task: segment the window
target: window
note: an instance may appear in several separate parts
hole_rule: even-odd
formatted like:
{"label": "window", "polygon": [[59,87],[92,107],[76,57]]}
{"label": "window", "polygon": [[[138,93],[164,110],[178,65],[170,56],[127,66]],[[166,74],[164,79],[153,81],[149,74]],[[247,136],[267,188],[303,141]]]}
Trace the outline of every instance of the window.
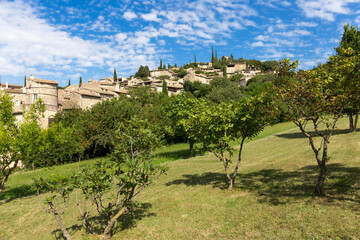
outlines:
{"label": "window", "polygon": [[33,100],[36,101],[38,97],[38,94],[34,94]]}

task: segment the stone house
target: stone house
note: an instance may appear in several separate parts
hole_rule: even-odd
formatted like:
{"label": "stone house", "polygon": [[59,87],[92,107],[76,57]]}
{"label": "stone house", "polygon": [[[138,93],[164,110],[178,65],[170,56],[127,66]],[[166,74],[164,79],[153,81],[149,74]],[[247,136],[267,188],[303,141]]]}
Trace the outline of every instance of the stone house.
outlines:
{"label": "stone house", "polygon": [[41,98],[45,104],[45,108],[44,117],[40,119],[40,126],[44,128],[48,126],[51,122],[53,118],[58,110],[58,82],[49,80],[37,79],[32,75],[28,78],[26,78],[26,86],[7,84],[0,86],[0,90],[9,93],[13,98],[14,105],[13,109],[13,113],[17,121],[23,121],[23,114],[24,110],[28,110],[31,104],[33,104],[37,99]]}

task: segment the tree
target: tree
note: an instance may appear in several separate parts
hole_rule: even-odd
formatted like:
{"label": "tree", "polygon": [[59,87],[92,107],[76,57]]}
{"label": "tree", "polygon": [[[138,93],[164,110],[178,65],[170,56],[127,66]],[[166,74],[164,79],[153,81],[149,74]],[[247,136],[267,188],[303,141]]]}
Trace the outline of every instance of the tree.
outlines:
{"label": "tree", "polygon": [[212,88],[211,92],[207,95],[207,98],[216,103],[225,102],[238,101],[244,96],[241,88],[239,88],[237,83],[233,82],[226,78],[216,77],[211,80],[210,84]]}
{"label": "tree", "polygon": [[187,75],[187,71],[181,68],[181,70],[177,73],[177,77],[182,78],[183,78]]}
{"label": "tree", "polygon": [[194,57],[194,63],[197,63],[196,56],[195,54]]}
{"label": "tree", "polygon": [[184,84],[184,90],[185,92],[189,92],[194,96],[197,98],[205,97],[211,92],[212,88],[212,86],[208,84],[204,84],[198,81],[193,82],[189,81],[185,81]]}
{"label": "tree", "polygon": [[141,65],[138,70],[135,74],[135,77],[140,78],[148,78],[150,75],[150,71],[148,66],[144,66],[144,67]]}
{"label": "tree", "polygon": [[177,64],[175,63],[174,67],[177,68]]}
{"label": "tree", "polygon": [[162,87],[162,93],[167,96],[168,96],[168,92],[166,80],[163,80]]}
{"label": "tree", "polygon": [[69,87],[71,84],[71,82],[69,78],[68,85]]}
{"label": "tree", "polygon": [[178,131],[178,135],[182,135],[185,139],[189,141],[190,146],[189,147],[189,155],[190,157],[194,156],[194,145],[196,140],[195,137],[195,133],[193,133],[197,131],[196,125],[190,127],[191,122],[189,122],[190,116],[198,114],[204,110],[209,103],[205,98],[198,98],[190,97],[185,94],[180,94],[169,100],[171,101],[167,104],[165,109],[168,117],[172,120],[172,125],[175,130]]}
{"label": "tree", "polygon": [[[347,23],[344,27],[344,31],[340,42],[340,46],[335,48],[336,52],[338,56],[347,57],[352,57],[356,56],[360,54],[360,32],[358,28],[354,26],[351,26]],[[349,119],[349,126],[350,132],[355,132],[357,128],[357,124],[360,110],[360,103],[354,98],[352,102],[345,111],[348,115]],[[347,81],[344,84],[342,88],[346,88],[350,92],[349,96],[354,96],[359,93],[356,86],[359,86],[359,82],[355,85],[350,83],[359,79],[356,74],[350,74],[351,72],[345,73],[348,77]],[[343,50],[350,48],[354,51],[351,52]],[[349,89],[349,83],[353,86]]]}
{"label": "tree", "polygon": [[214,50],[213,45],[212,48],[212,52],[211,63],[214,64],[215,63]]}
{"label": "tree", "polygon": [[[74,185],[77,189],[81,190],[85,197],[84,203],[77,202],[81,214],[87,230],[91,230],[91,224],[88,218],[90,210],[94,207],[100,217],[104,219],[103,232],[103,239],[110,239],[112,230],[119,217],[136,206],[136,203],[144,188],[153,183],[155,179],[167,170],[166,166],[154,165],[151,157],[154,150],[162,144],[162,137],[154,126],[147,121],[132,118],[131,120],[121,123],[117,131],[117,143],[111,158],[111,163],[101,162],[97,162],[93,167],[84,169],[74,177]],[[90,206],[87,206],[86,200],[90,201]],[[109,192],[113,193],[113,195],[104,194]],[[82,210],[79,206],[83,206]]]}
{"label": "tree", "polygon": [[[61,177],[57,175],[51,175],[49,179],[45,181],[42,177],[38,180],[35,180],[35,184],[37,187],[37,194],[40,204],[44,210],[48,213],[52,213],[55,218],[60,229],[64,236],[68,240],[73,240],[70,234],[65,227],[61,218],[60,215],[63,215],[69,200],[69,195],[72,190],[71,184],[70,184],[68,179]],[[46,191],[50,191],[51,195],[43,200],[42,201],[40,196],[42,190]]]}
{"label": "tree", "polygon": [[[258,98],[243,99],[236,103],[221,103],[215,106],[210,106],[198,114],[191,115],[185,126],[185,129],[195,128],[197,131],[190,131],[193,135],[192,137],[201,143],[203,149],[211,152],[223,163],[224,169],[228,182],[228,190],[232,190],[234,185],[240,163],[242,159],[242,153],[244,142],[247,138],[251,138],[259,134],[268,123],[270,118],[269,118],[267,113],[271,112],[269,107],[270,101],[263,98],[256,97]],[[230,168],[235,150],[231,145],[231,142],[240,138],[240,148],[236,165],[232,173],[230,172]]]}
{"label": "tree", "polygon": [[24,87],[26,87],[26,74],[24,77]]}
{"label": "tree", "polygon": [[223,77],[227,78],[227,67],[225,66],[224,65],[222,70],[223,72]]}
{"label": "tree", "polygon": [[79,86],[83,85],[82,84],[82,77],[80,76],[79,82]]}
{"label": "tree", "polygon": [[[316,69],[303,72],[300,81],[287,81],[282,85],[275,88],[276,92],[275,96],[286,106],[288,117],[301,131],[308,139],[311,147],[315,155],[316,160],[320,170],[315,189],[315,194],[320,196],[324,194],[323,187],[327,172],[326,164],[329,160],[328,153],[328,147],[329,141],[335,129],[337,121],[342,115],[347,104],[345,95],[337,93],[336,83],[336,75],[328,71],[323,65],[319,65]],[[297,73],[292,70],[297,67],[297,62],[293,62],[285,61],[291,64],[282,64],[286,69],[279,69],[279,72],[292,77]],[[312,126],[313,132],[310,132],[308,125]],[[335,58],[330,58],[330,61],[335,61]],[[289,71],[288,66],[294,66]],[[287,70],[290,74],[285,74]],[[321,141],[318,140],[320,137]]]}
{"label": "tree", "polygon": [[18,132],[18,129],[15,123],[15,119],[12,113],[13,102],[12,101],[12,97],[6,93],[0,92],[0,154],[1,158],[0,163],[0,194],[2,193],[9,177],[16,168],[20,160],[19,152],[15,143]]}
{"label": "tree", "polygon": [[[34,149],[34,144],[38,143],[39,134],[34,130],[34,126],[38,126],[38,121],[45,108],[45,107],[40,97],[34,104],[30,105],[30,110],[24,113],[24,121],[18,126],[15,122],[15,117],[13,116],[12,109],[13,106],[12,97],[5,93],[0,93],[0,154],[1,158],[0,165],[0,193],[3,191],[9,177],[19,165],[20,160],[26,161],[25,158],[28,154],[29,149],[33,149],[30,152],[34,155],[35,151],[39,152],[39,149]],[[33,135],[30,133],[37,133]]]}
{"label": "tree", "polygon": [[160,64],[159,69],[162,69],[163,68],[162,59],[160,59]]}
{"label": "tree", "polygon": [[113,81],[116,82],[117,82],[117,73],[115,68],[114,67]]}

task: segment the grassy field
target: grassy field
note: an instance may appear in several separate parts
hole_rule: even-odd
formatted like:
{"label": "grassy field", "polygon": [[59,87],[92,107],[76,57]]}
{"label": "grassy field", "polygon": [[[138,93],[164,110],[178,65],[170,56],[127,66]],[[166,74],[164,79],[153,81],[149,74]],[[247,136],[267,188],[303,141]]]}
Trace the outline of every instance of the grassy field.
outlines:
{"label": "grassy field", "polygon": [[[314,157],[307,140],[289,123],[282,124],[267,128],[261,135],[245,144],[243,157],[234,191],[230,192],[226,191],[226,181],[221,163],[210,154],[186,159],[188,144],[175,145],[160,149],[156,152],[155,156],[158,162],[166,162],[170,168],[167,175],[162,177],[154,184],[145,190],[140,198],[142,204],[140,208],[120,221],[113,239],[360,239],[360,133],[346,133],[347,120],[343,118],[339,123],[340,130],[330,140],[329,153],[331,158],[328,164],[328,177],[325,183],[326,197],[320,198],[314,196],[313,192],[318,171]],[[55,221],[51,215],[45,213],[34,195],[31,179],[47,175],[54,171],[67,175],[78,170],[78,163],[47,169],[17,173],[10,178],[7,188],[0,197],[0,239],[54,239],[59,235]],[[86,236],[76,219],[78,215],[74,200],[75,196],[71,195],[69,206],[64,217],[64,223],[76,239],[97,239],[93,236]],[[91,159],[80,164],[85,165],[96,161]]]}

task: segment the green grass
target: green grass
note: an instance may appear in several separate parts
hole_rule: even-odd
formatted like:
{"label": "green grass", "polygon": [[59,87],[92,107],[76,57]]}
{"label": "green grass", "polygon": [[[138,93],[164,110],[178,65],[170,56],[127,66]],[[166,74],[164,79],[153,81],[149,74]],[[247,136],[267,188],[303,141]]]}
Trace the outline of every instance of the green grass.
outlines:
{"label": "green grass", "polygon": [[[142,204],[140,208],[120,221],[113,239],[360,239],[360,133],[345,134],[347,131],[339,131],[330,139],[329,152],[331,158],[328,164],[328,177],[325,183],[326,197],[320,198],[314,196],[313,192],[318,171],[314,157],[307,140],[289,122],[268,128],[254,140],[245,143],[243,157],[234,191],[228,192],[221,162],[215,159],[212,154],[185,159],[188,144],[181,144],[159,149],[155,156],[160,158],[159,162],[168,162],[169,169],[168,174],[146,189],[140,199]],[[31,185],[31,179],[50,174],[49,170],[42,169],[32,172],[19,172],[11,177],[4,196],[0,196],[0,239],[54,239],[58,228],[53,217],[42,210],[32,191],[22,195],[20,190],[22,186]],[[72,194],[63,222],[76,239],[98,239],[92,236],[86,236],[76,220],[78,215]],[[79,167],[76,163],[57,167],[53,171],[69,175]],[[340,129],[346,128],[347,120],[342,118],[339,124]],[[89,165],[95,159],[81,163]],[[11,195],[11,191],[18,194]]]}

